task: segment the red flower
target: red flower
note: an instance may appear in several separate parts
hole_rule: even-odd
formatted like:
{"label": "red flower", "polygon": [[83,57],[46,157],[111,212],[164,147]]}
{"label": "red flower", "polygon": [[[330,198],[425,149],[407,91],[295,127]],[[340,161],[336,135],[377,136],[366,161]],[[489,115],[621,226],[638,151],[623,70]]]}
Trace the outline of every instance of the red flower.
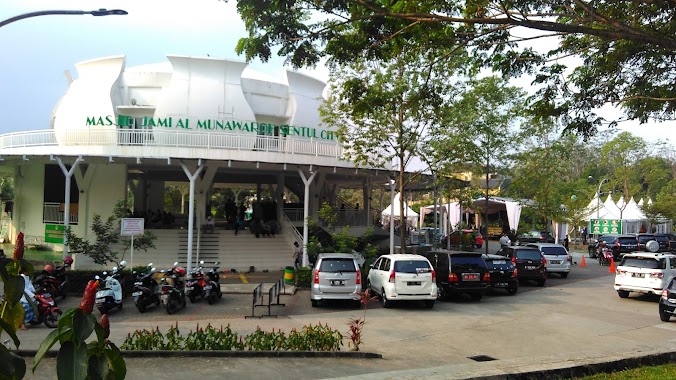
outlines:
{"label": "red flower", "polygon": [[92,312],[95,301],[96,292],[98,287],[98,280],[90,280],[87,285],[84,292],[79,308],[86,314],[88,314]]}
{"label": "red flower", "polygon": [[110,333],[110,323],[108,318],[106,314],[103,314],[100,321],[100,324],[104,331],[104,339],[106,339],[109,337]]}
{"label": "red flower", "polygon": [[14,249],[13,256],[14,260],[19,260],[23,259],[24,255],[24,236],[23,232],[19,232]]}

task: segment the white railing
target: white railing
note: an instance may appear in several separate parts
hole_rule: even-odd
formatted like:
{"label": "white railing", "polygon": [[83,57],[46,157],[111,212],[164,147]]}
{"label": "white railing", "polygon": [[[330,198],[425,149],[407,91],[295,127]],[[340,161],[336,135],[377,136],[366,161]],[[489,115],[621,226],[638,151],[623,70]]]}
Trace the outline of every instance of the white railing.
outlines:
{"label": "white railing", "polygon": [[178,147],[273,152],[341,158],[343,153],[343,148],[339,143],[334,141],[318,140],[313,138],[301,139],[286,137],[259,135],[254,134],[248,135],[230,133],[208,132],[191,132],[156,130],[102,130],[87,129],[59,131],[46,130],[19,132],[0,135],[0,149],[42,146],[123,146]]}
{"label": "white railing", "polygon": [[296,241],[301,242],[303,241],[303,237],[284,212],[282,212],[282,218],[281,222],[282,228],[285,234],[293,240]]}
{"label": "white railing", "polygon": [[[64,224],[64,217],[63,204],[59,203],[48,202],[44,202],[43,207],[43,223]],[[69,219],[71,224],[78,224],[78,214],[71,212]]]}

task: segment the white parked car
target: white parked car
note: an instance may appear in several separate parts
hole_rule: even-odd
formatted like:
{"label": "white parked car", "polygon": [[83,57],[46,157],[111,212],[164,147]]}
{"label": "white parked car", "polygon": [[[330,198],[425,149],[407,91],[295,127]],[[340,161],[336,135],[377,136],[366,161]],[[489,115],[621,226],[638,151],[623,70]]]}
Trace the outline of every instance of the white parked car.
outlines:
{"label": "white parked car", "polygon": [[630,292],[635,292],[648,294],[661,295],[663,290],[674,276],[676,276],[676,255],[665,253],[637,253],[625,254],[616,269],[616,273],[614,287],[620,298],[627,298]]}
{"label": "white parked car", "polygon": [[571,271],[572,257],[563,245],[551,243],[528,243],[526,247],[533,247],[538,249],[546,259],[546,268],[548,273],[558,273],[562,278],[566,278]]}
{"label": "white parked car", "polygon": [[387,308],[391,307],[393,301],[424,301],[427,308],[432,308],[437,298],[436,274],[430,262],[424,256],[412,254],[381,255],[371,267],[368,275],[367,286],[372,292],[380,297],[383,307]]}

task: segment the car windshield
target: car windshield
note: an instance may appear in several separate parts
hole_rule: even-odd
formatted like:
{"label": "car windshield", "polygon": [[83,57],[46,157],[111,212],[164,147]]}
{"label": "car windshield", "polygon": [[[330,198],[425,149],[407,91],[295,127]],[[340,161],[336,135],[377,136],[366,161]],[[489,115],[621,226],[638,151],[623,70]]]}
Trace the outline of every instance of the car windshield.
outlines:
{"label": "car windshield", "polygon": [[667,236],[665,235],[655,235],[655,239],[656,241],[665,242],[669,240]]}
{"label": "car windshield", "polygon": [[636,243],[636,239],[631,237],[622,237],[618,239],[620,244],[624,245],[631,244],[635,245]]}
{"label": "car windshield", "polygon": [[640,235],[642,236],[638,236],[638,241],[641,243],[645,243],[651,240],[654,240],[654,236],[652,235]]}
{"label": "car windshield", "polygon": [[564,247],[550,246],[552,247],[541,247],[541,250],[543,254],[548,255],[567,255],[567,253]]}
{"label": "car windshield", "polygon": [[347,258],[332,258],[330,259],[324,259],[321,261],[320,270],[322,272],[343,272],[347,271],[352,272],[356,271],[353,259]]}
{"label": "car windshield", "polygon": [[466,256],[452,255],[450,264],[453,268],[453,266],[465,266],[465,267],[469,266],[473,267],[478,266],[484,267],[485,264],[482,258],[478,256]]}
{"label": "car windshield", "polygon": [[639,268],[652,269],[666,269],[666,261],[663,259],[646,258],[636,257],[625,257],[623,261],[620,265],[622,266]]}
{"label": "car windshield", "polygon": [[516,253],[516,257],[519,259],[538,261],[542,259],[542,257],[539,251],[535,250],[517,250]]}
{"label": "car windshield", "polygon": [[417,260],[396,260],[394,266],[394,271],[398,273],[418,273],[429,272],[431,269],[429,264],[427,261]]}
{"label": "car windshield", "polygon": [[507,268],[512,267],[512,263],[505,258],[489,258],[484,260],[489,268]]}

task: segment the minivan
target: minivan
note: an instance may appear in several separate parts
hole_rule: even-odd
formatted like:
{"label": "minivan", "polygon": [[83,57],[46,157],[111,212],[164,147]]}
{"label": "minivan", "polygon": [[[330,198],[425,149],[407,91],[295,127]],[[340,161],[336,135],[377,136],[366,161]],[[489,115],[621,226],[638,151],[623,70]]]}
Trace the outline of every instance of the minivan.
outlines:
{"label": "minivan", "polygon": [[381,256],[371,266],[367,280],[367,287],[370,291],[379,296],[383,307],[388,308],[392,306],[394,301],[424,301],[426,308],[433,308],[437,296],[436,273],[429,261],[423,256],[415,254],[394,254]]}
{"label": "minivan", "polygon": [[465,294],[470,296],[474,300],[480,300],[490,287],[490,275],[487,266],[480,253],[442,250],[435,250],[423,254],[431,263],[435,270],[437,275],[436,279],[438,290],[439,299],[446,299],[452,296]]}
{"label": "minivan", "polygon": [[360,307],[362,285],[361,272],[356,259],[352,254],[340,253],[321,253],[317,257],[312,274],[313,277],[311,289],[311,302],[313,307],[317,307],[320,302],[331,300],[345,300],[353,302],[355,307]]}

